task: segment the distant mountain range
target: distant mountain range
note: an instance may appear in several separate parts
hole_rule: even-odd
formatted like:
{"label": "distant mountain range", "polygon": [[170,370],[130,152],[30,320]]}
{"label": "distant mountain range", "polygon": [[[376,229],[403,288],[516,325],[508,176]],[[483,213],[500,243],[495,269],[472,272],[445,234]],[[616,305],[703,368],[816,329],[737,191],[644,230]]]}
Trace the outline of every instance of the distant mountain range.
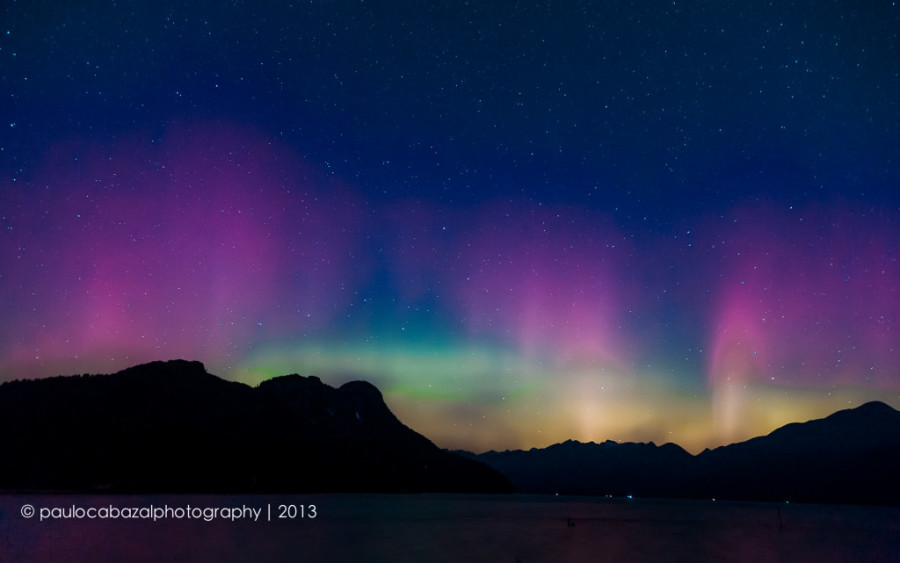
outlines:
{"label": "distant mountain range", "polygon": [[457,452],[485,463],[506,475],[518,492],[531,493],[751,500],[755,501],[881,504],[900,504],[900,412],[881,402],[870,402],[853,409],[839,411],[823,419],[786,425],[765,436],[703,452],[695,456],[673,444],[658,446],[652,443],[584,443],[569,441],[542,449],[490,452],[477,455],[467,452]]}
{"label": "distant mountain range", "polygon": [[255,388],[210,375],[201,363],[180,360],[139,365],[111,375],[82,375],[0,384],[0,490],[37,490],[147,492],[505,492],[560,494],[839,503],[900,504],[900,412],[877,401],[818,420],[784,426],[768,435],[692,455],[675,444],[567,442],[540,449],[482,453],[444,451],[400,422],[386,406],[379,391],[368,382],[354,381],[335,389],[310,376],[288,375],[265,381]]}
{"label": "distant mountain range", "polygon": [[354,381],[335,389],[322,383],[318,378],[289,375],[265,381],[257,387],[226,381],[208,373],[201,363],[178,360],[140,365],[112,375],[88,375],[8,382],[0,385],[0,490],[40,490],[146,492],[421,492],[511,492],[508,479],[481,463],[444,451],[402,424],[387,408],[379,391],[369,383]]}

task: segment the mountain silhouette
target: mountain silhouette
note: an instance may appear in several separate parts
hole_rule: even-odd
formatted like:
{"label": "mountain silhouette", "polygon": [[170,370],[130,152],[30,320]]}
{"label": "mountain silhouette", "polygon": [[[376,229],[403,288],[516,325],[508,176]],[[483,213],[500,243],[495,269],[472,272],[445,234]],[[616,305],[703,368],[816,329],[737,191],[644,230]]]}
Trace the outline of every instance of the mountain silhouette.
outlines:
{"label": "mountain silhouette", "polygon": [[594,495],[900,505],[900,412],[881,402],[872,402],[810,422],[789,424],[766,435],[692,455],[674,444],[566,441],[546,448],[477,454],[444,451],[400,422],[386,406],[377,387],[357,380],[335,389],[315,378],[287,374],[252,387],[210,375],[201,363],[179,360],[139,365],[111,375],[88,375],[8,382],[0,385],[0,445],[5,453],[0,469],[0,490],[49,490],[139,492],[507,492]]}
{"label": "mountain silhouette", "polygon": [[507,476],[519,492],[550,494],[573,494],[766,501],[898,505],[900,499],[900,412],[881,402],[870,402],[853,409],[839,411],[823,419],[785,425],[765,436],[703,452],[694,456],[674,444],[617,443],[609,441],[599,444],[570,441],[541,449],[462,454],[484,462]]}
{"label": "mountain silhouette", "polygon": [[679,446],[670,443],[659,447],[652,443],[620,443],[609,441],[602,443],[586,443],[571,440],[542,449],[520,450],[498,452],[492,451],[477,455],[467,454],[508,476],[517,492],[541,494],[594,495],[661,497],[677,496],[674,492],[683,490],[694,457]]}
{"label": "mountain silhouette", "polygon": [[111,375],[81,375],[0,384],[0,444],[5,456],[0,468],[0,490],[99,490],[139,492],[510,492],[508,479],[483,464],[439,449],[433,443],[402,424],[389,410],[377,388],[363,381],[348,382],[336,390],[315,377],[289,375],[265,381],[255,388],[210,375],[200,362],[177,360],[139,365]]}
{"label": "mountain silhouette", "polygon": [[702,452],[696,458],[696,472],[706,478],[695,484],[699,496],[775,501],[794,501],[832,503],[900,504],[900,412],[881,402],[869,402],[856,408],[839,411],[823,419],[785,425],[763,437]]}

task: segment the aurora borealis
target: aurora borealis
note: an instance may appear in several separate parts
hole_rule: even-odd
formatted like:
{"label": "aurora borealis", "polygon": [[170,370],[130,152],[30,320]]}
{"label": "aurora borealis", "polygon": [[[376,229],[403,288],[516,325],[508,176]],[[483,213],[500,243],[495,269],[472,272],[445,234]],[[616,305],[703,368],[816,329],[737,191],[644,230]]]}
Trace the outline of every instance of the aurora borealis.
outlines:
{"label": "aurora borealis", "polygon": [[216,375],[249,383],[288,373],[316,375],[332,385],[363,378],[377,385],[400,420],[444,447],[480,450],[546,446],[566,439],[676,442],[694,452],[875,399],[900,407],[900,97],[899,8],[890,2],[769,7],[731,2],[485,6],[343,3],[248,5],[95,2],[79,11],[40,10],[21,2],[6,5],[0,34],[0,335],[0,380],[118,370],[137,363],[174,358],[200,360]]}

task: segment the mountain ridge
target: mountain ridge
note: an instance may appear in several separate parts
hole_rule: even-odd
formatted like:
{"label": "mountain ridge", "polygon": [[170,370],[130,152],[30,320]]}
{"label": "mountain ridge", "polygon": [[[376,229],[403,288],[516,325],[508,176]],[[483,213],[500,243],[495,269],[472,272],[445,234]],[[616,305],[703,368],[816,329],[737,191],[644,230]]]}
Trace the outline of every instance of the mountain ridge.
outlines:
{"label": "mountain ridge", "polygon": [[59,376],[36,380],[15,380],[0,384],[0,446],[12,453],[0,467],[0,489],[141,492],[508,492],[595,495],[880,504],[900,504],[900,412],[877,400],[814,420],[787,424],[763,436],[691,454],[677,444],[566,441],[543,448],[483,452],[446,452],[403,424],[387,407],[379,390],[369,382],[350,381],[335,389],[314,376],[282,375],[251,386],[210,375],[201,362],[176,360],[136,365],[113,374]]}
{"label": "mountain ridge", "polygon": [[583,443],[571,440],[540,449],[458,453],[484,462],[507,476],[519,492],[542,493],[689,498],[713,498],[756,501],[792,501],[859,504],[900,504],[900,485],[895,476],[900,474],[900,412],[880,401],[872,401],[851,409],[843,409],[821,419],[787,424],[763,436],[691,454],[676,444],[601,442]]}
{"label": "mountain ridge", "polygon": [[367,382],[349,382],[336,389],[321,382],[318,377],[293,374],[274,378],[255,387],[224,380],[207,372],[202,363],[176,360],[137,365],[113,374],[62,376],[36,380],[17,380],[0,384],[0,445],[7,453],[5,463],[0,465],[0,489],[147,492],[507,492],[512,488],[503,476],[483,464],[442,451],[429,440],[405,426],[389,410],[377,388]]}

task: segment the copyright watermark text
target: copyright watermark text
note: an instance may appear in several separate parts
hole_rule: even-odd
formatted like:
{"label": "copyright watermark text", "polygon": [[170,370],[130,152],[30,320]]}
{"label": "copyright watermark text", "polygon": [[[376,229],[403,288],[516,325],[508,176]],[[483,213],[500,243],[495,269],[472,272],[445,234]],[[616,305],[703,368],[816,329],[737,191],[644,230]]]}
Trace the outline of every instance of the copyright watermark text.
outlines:
{"label": "copyright watermark text", "polygon": [[260,506],[193,506],[189,504],[181,506],[162,505],[138,506],[121,506],[112,504],[99,506],[82,506],[76,505],[36,507],[30,504],[24,504],[20,510],[21,516],[27,520],[36,517],[41,522],[49,520],[147,520],[155,522],[162,520],[199,520],[210,522],[217,520],[258,522],[262,521],[283,520],[315,519],[318,515],[316,506],[312,504],[283,504],[273,505],[268,503]]}

